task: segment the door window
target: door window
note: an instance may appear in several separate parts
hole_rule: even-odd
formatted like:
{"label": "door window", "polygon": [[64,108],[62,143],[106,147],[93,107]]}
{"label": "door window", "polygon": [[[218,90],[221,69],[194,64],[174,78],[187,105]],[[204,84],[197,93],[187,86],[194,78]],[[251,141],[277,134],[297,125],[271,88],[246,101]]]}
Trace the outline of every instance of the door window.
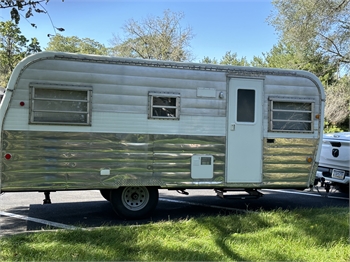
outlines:
{"label": "door window", "polygon": [[255,90],[245,89],[238,89],[237,92],[237,122],[245,122],[254,123],[255,121]]}

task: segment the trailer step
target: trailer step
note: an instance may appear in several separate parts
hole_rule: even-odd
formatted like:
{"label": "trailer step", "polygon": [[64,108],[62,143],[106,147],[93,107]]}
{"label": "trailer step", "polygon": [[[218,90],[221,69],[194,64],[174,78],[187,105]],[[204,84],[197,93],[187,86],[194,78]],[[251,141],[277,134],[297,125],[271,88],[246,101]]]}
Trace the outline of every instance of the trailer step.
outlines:
{"label": "trailer step", "polygon": [[[219,190],[221,189],[216,189],[215,191],[217,194],[217,196],[223,199],[257,199],[263,196],[263,194],[257,190],[255,189],[246,189],[242,190],[232,189],[227,189]],[[229,191],[239,192],[235,194],[225,195],[223,194],[228,192]]]}

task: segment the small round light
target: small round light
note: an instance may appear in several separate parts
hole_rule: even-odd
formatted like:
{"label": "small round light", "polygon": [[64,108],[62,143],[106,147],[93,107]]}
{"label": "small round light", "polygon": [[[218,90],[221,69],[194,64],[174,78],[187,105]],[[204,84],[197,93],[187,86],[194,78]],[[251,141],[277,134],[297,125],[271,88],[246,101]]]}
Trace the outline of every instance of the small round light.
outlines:
{"label": "small round light", "polygon": [[320,115],[318,114],[316,114],[315,117],[316,119],[320,119]]}
{"label": "small round light", "polygon": [[306,160],[309,164],[310,163],[313,161],[313,158],[311,157],[307,157]]}
{"label": "small round light", "polygon": [[20,104],[20,106],[24,106],[25,104],[25,102],[21,101]]}
{"label": "small round light", "polygon": [[8,153],[6,153],[4,157],[6,158],[4,159],[10,160],[12,157],[12,155]]}

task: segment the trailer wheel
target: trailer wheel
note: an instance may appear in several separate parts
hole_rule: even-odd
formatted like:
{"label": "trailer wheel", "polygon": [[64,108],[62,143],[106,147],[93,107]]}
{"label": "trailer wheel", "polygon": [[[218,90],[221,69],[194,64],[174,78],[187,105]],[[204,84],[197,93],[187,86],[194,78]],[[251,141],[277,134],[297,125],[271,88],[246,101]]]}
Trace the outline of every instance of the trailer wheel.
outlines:
{"label": "trailer wheel", "polygon": [[101,189],[100,192],[103,197],[108,201],[110,201],[110,194],[111,190],[107,189]]}
{"label": "trailer wheel", "polygon": [[126,219],[138,219],[148,217],[155,208],[158,202],[159,195],[156,187],[131,186],[129,187],[121,187],[115,190],[112,190],[110,196],[110,201],[114,210],[121,218]]}

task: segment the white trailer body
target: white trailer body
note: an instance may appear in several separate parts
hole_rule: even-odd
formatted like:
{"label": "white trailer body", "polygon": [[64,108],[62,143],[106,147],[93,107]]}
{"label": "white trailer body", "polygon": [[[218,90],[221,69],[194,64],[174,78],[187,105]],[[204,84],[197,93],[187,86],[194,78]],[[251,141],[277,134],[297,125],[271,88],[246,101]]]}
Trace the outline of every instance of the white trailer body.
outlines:
{"label": "white trailer body", "polygon": [[[18,64],[11,77],[1,104],[0,114],[1,136],[1,173],[0,188],[2,192],[77,190],[102,190],[112,200],[118,198],[111,193],[136,187],[137,194],[150,188],[184,189],[195,188],[211,188],[223,192],[230,189],[293,188],[306,188],[313,184],[318,164],[323,125],[324,90],[319,80],[313,74],[303,71],[158,61],[51,52],[43,52],[28,57]],[[125,201],[128,210],[133,211],[133,207]],[[135,211],[139,216],[143,207]]]}

